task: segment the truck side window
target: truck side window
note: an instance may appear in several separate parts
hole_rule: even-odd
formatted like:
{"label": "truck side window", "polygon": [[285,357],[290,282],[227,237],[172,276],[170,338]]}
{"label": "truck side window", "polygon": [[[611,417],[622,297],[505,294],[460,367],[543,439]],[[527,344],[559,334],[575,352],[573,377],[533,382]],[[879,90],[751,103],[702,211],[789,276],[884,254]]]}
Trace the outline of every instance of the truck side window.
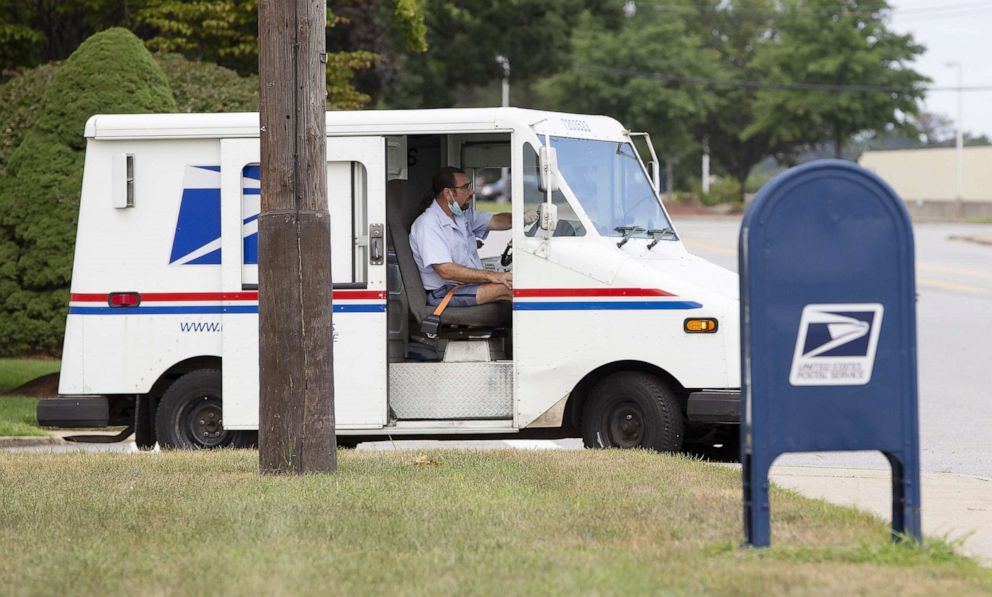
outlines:
{"label": "truck side window", "polygon": [[[332,259],[333,284],[362,285],[367,284],[369,252],[367,170],[363,164],[349,161],[327,162],[327,177],[329,210],[334,215],[331,219]],[[242,283],[244,287],[258,287],[258,217],[261,207],[261,173],[259,164],[249,164],[243,168],[242,183],[242,225],[243,231],[242,272]]]}
{"label": "truck side window", "polygon": [[[531,144],[525,142],[523,156],[524,215],[531,212],[536,214],[540,204],[545,203],[546,195],[539,188],[539,160],[537,152]],[[552,195],[552,201],[558,208],[558,214],[559,222],[553,236],[585,236],[585,230],[576,213],[560,191],[555,191]],[[537,232],[538,228],[535,223],[529,224],[524,223],[526,236],[534,236]]]}

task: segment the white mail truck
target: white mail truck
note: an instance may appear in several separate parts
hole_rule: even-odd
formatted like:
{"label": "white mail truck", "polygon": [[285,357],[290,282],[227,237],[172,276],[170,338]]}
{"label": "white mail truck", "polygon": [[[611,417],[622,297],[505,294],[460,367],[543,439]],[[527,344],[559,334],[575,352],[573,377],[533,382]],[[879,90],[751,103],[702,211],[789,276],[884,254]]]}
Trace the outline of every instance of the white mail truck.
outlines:
{"label": "white mail truck", "polygon": [[[732,443],[739,417],[739,309],[737,275],[688,253],[658,193],[657,158],[642,162],[629,131],[609,117],[499,108],[327,113],[327,180],[332,242],[334,383],[336,432],[342,444],[373,438],[458,437],[582,438],[589,447],[647,448],[662,451]],[[96,115],[86,124],[87,149],[58,397],[39,402],[39,423],[65,427],[126,426],[141,447],[200,448],[252,445],[259,423],[258,295],[280,288],[258,288],[258,218],[260,210],[259,118],[257,114]],[[513,271],[513,302],[447,309],[434,320],[409,244],[409,231],[438,168],[458,166],[477,182],[501,174],[508,183],[513,229],[488,250],[487,268]]]}

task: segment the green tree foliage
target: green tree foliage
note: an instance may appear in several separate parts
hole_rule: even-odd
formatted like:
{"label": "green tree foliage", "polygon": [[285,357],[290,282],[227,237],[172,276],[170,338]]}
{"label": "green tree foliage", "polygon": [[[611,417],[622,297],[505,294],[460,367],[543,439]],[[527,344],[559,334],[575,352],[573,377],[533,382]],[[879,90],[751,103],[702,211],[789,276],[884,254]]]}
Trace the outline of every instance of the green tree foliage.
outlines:
{"label": "green tree foliage", "polygon": [[[152,0],[137,14],[138,22],[154,31],[147,43],[151,49],[179,53],[194,60],[212,62],[233,70],[244,76],[257,73],[258,55],[257,39],[258,31],[258,13],[257,0],[208,0],[191,2],[184,0]],[[330,106],[343,109],[358,109],[370,102],[370,97],[354,88],[351,83],[357,71],[371,67],[379,58],[378,54],[362,48],[351,47],[329,52],[327,56],[328,102]],[[423,20],[414,0],[392,0],[392,23],[397,34],[409,48],[422,49],[424,29]],[[347,23],[346,19],[335,15],[335,8],[328,9],[328,29]],[[352,0],[338,3],[345,8],[369,3],[362,0]]]}
{"label": "green tree foliage", "polygon": [[600,20],[586,12],[572,35],[573,50],[571,67],[538,84],[539,95],[547,107],[564,111],[611,115],[632,129],[649,131],[659,154],[672,158],[679,157],[695,144],[692,135],[693,125],[700,123],[714,104],[713,94],[699,85],[681,83],[636,73],[678,73],[684,76],[705,76],[713,70],[717,55],[714,50],[703,48],[699,35],[687,29],[685,19],[658,11],[644,10],[622,21],[616,30],[602,27]]}
{"label": "green tree foliage", "polygon": [[7,174],[0,182],[0,355],[60,352],[67,303],[82,174],[85,140],[82,135],[86,120],[94,113],[172,112],[176,107],[164,75],[140,41],[126,29],[114,28],[88,38],[57,72],[44,92],[36,120],[7,162]]}
{"label": "green tree foliage", "polygon": [[846,140],[859,133],[884,131],[901,118],[900,113],[914,114],[920,93],[918,84],[926,79],[904,66],[922,50],[907,36],[897,36],[886,29],[884,19],[887,4],[882,0],[863,2],[840,0],[791,0],[784,2],[769,0],[710,0],[708,5],[701,4],[694,24],[703,32],[705,45],[719,52],[719,64],[712,76],[711,86],[718,98],[697,135],[706,141],[718,167],[738,180],[741,200],[752,168],[769,156],[792,162],[801,151],[833,139],[838,150]]}
{"label": "green tree foliage", "polygon": [[59,67],[58,63],[51,63],[27,70],[14,76],[0,86],[0,106],[4,107],[3,121],[0,125],[0,179],[5,175],[7,162],[11,154],[20,144],[25,133],[36,120],[42,97],[45,90],[51,82]]}
{"label": "green tree foliage", "polygon": [[134,25],[135,12],[143,6],[147,0],[35,0],[27,2],[20,0],[0,0],[0,71],[22,67],[29,67],[68,57],[82,41],[97,31],[120,25],[130,27]]}
{"label": "green tree foliage", "polygon": [[613,6],[618,16],[623,2],[607,0],[560,0],[553,2],[541,0],[424,0],[423,11],[427,21],[427,53],[401,57],[403,76],[384,96],[383,102],[391,108],[421,108],[450,107],[458,104],[458,90],[486,85],[502,77],[502,71],[495,61],[497,55],[508,57],[512,69],[511,76],[515,89],[527,85],[540,77],[552,74],[568,65],[570,57],[570,34],[584,9],[591,8],[602,14],[609,12],[605,6]]}
{"label": "green tree foliage", "polygon": [[717,52],[718,60],[710,76],[711,81],[724,81],[709,85],[715,96],[714,104],[703,121],[696,129],[696,135],[707,147],[716,164],[739,182],[739,200],[744,200],[747,179],[752,169],[765,158],[789,151],[791,146],[768,127],[755,127],[759,110],[755,88],[745,82],[760,82],[766,79],[768,74],[760,59],[769,45],[775,30],[775,6],[772,0],[731,0],[725,3],[710,0],[707,5],[702,5],[692,21],[701,33],[704,46]]}
{"label": "green tree foliage", "polygon": [[243,75],[257,73],[257,59],[258,11],[257,0],[236,1],[227,0],[188,1],[184,0],[163,0],[150,3],[137,14],[138,21],[152,30],[153,34],[147,41],[148,49],[181,54],[193,60],[212,62],[234,70]]}
{"label": "green tree foliage", "polygon": [[155,60],[162,69],[167,79],[179,112],[258,112],[259,92],[258,76],[254,75],[240,76],[234,71],[209,62],[201,62],[189,60],[177,53],[154,54]]}
{"label": "green tree foliage", "polygon": [[[163,70],[176,103],[177,110],[181,112],[219,112],[258,111],[258,76],[241,77],[233,71],[211,63],[191,61],[178,54],[156,54],[153,58]],[[59,68],[59,63],[49,63],[16,74],[10,79],[0,85],[0,105],[5,106],[4,119],[0,126],[0,178],[6,173],[6,164],[11,154],[20,144],[25,134],[34,122],[40,110],[44,93]]]}
{"label": "green tree foliage", "polygon": [[747,131],[771,131],[776,139],[795,144],[832,140],[835,157],[842,157],[844,144],[854,135],[867,131],[880,131],[907,123],[906,116],[917,114],[927,79],[906,66],[924,51],[910,36],[896,34],[886,27],[888,8],[886,0],[788,0],[777,19],[777,35],[757,60],[769,81],[806,87],[761,90],[758,95],[758,117]]}

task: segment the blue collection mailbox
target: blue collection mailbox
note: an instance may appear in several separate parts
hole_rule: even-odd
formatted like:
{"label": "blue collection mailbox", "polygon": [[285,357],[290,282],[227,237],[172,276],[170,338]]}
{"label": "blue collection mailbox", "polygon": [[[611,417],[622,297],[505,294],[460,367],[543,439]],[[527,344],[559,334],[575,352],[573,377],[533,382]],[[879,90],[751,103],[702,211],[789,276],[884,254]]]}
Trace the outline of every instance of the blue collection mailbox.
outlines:
{"label": "blue collection mailbox", "polygon": [[749,207],[743,220],[739,241],[742,341],[743,424],[741,438],[746,543],[758,547],[770,545],[768,472],[776,457],[789,452],[880,450],[892,466],[892,537],[911,536],[921,540],[916,355],[914,252],[912,229],[904,204],[888,185],[871,173],[850,162],[822,160],[791,169],[764,186]]}

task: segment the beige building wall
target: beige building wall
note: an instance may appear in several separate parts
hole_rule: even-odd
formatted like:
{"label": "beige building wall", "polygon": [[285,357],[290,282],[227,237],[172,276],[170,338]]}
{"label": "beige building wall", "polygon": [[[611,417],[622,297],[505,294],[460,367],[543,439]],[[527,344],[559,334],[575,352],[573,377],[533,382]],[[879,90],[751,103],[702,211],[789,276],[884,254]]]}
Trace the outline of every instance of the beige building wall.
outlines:
{"label": "beige building wall", "polygon": [[[880,176],[908,203],[921,201],[934,202],[955,201],[957,197],[957,161],[955,148],[936,148],[881,151],[869,151],[862,154],[857,163]],[[975,201],[992,202],[992,146],[964,147],[963,197],[964,201]]]}

